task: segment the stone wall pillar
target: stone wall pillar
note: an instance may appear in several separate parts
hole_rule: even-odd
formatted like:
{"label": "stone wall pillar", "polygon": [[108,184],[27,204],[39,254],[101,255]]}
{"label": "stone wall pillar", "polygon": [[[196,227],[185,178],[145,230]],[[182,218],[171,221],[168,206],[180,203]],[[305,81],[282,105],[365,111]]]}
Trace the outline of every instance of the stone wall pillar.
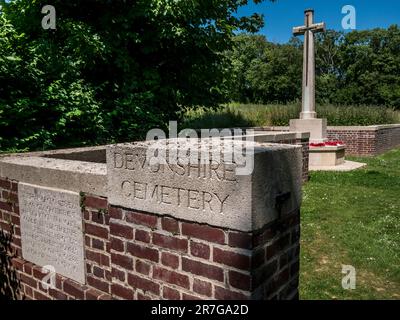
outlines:
{"label": "stone wall pillar", "polygon": [[112,281],[112,294],[123,299],[292,299],[298,298],[299,258],[299,220],[302,156],[301,147],[255,143],[254,169],[250,174],[243,176],[235,175],[235,165],[230,166],[222,161],[218,164],[199,166],[167,163],[161,166],[150,167],[145,156],[148,145],[129,144],[110,146],[107,151],[108,180],[110,211],[110,230]]}
{"label": "stone wall pillar", "polygon": [[[85,299],[218,299],[296,299],[298,295],[299,265],[300,210],[302,175],[302,147],[298,146],[237,141],[222,148],[222,158],[202,162],[200,153],[194,162],[171,161],[169,157],[165,163],[152,163],[149,151],[155,143],[139,143],[107,146],[107,168],[103,163],[89,164],[85,162],[34,157],[14,157],[0,159],[0,228],[2,233],[13,236],[10,246],[10,277],[17,288],[16,293],[20,298],[37,300],[48,299],[60,300]],[[237,159],[228,161],[231,150],[245,152],[246,171]],[[47,282],[43,265],[55,265],[54,282]],[[172,140],[169,146],[161,147],[159,151],[174,152]],[[201,143],[207,151],[212,145],[210,141]],[[180,146],[181,151],[191,144]]]}

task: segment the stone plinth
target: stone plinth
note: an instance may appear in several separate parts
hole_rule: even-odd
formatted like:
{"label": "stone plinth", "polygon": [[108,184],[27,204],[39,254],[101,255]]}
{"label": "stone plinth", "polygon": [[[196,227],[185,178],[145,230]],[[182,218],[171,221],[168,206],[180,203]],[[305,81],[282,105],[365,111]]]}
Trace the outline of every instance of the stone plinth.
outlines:
{"label": "stone plinth", "polygon": [[[290,193],[284,209],[287,213],[299,205],[300,197],[302,162],[301,148],[296,146],[233,141],[225,141],[235,148],[243,145],[254,149],[254,154],[247,154],[249,161],[253,162],[254,168],[249,174],[238,175],[236,171],[240,166],[222,157],[218,160],[212,158],[210,153],[209,160],[203,164],[199,158],[195,163],[184,164],[184,160],[178,159],[177,163],[171,163],[169,158],[165,164],[152,165],[147,152],[151,144],[145,143],[124,144],[109,146],[107,150],[107,166],[109,203],[113,205],[175,217],[200,223],[210,223],[216,226],[222,226],[237,230],[246,231],[255,230],[276,219],[278,215],[276,208],[277,197],[283,193]],[[180,149],[198,147],[198,142],[180,145]],[[176,152],[176,146],[169,144],[165,149],[171,148],[170,152]]]}
{"label": "stone plinth", "polygon": [[337,166],[343,164],[345,161],[345,146],[326,146],[322,147],[310,147],[309,152],[309,162],[310,166],[314,167]]}
{"label": "stone plinth", "polygon": [[290,131],[305,132],[310,132],[310,142],[318,143],[323,142],[327,140],[327,119],[291,119],[290,122]]}
{"label": "stone plinth", "polygon": [[[155,142],[135,143],[107,146],[107,168],[100,151],[88,157],[77,150],[67,158],[46,158],[38,154],[0,158],[0,197],[0,229],[7,233],[11,230],[10,219],[15,231],[11,247],[15,254],[12,263],[21,282],[21,296],[30,299],[125,299],[129,300],[158,299],[210,299],[215,300],[274,299],[297,299],[299,275],[301,181],[301,146],[238,141],[229,143],[221,150],[221,159],[211,157],[212,161],[200,162],[200,155],[192,162],[183,162],[188,147],[200,142],[196,139],[186,145],[181,143],[179,161],[153,162],[150,152]],[[42,264],[54,265],[56,273],[55,288],[42,288]],[[245,157],[245,171],[239,157],[228,158],[232,150],[240,150]],[[208,154],[212,145],[209,140],[201,143]],[[174,148],[164,146],[157,151],[174,152]],[[176,142],[163,139],[173,146]],[[88,162],[82,159],[102,162]]]}

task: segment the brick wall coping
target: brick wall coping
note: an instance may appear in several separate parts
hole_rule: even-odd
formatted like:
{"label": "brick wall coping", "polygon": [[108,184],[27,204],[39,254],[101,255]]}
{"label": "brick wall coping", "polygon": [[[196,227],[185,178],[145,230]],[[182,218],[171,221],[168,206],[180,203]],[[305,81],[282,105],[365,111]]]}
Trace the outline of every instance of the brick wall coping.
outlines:
{"label": "brick wall coping", "polygon": [[11,157],[2,157],[0,160],[0,176],[11,180],[15,180],[32,184],[78,192],[86,192],[102,196],[107,196],[106,188],[107,184],[106,175],[106,165],[102,163],[79,161],[32,156],[15,156]]}
{"label": "brick wall coping", "polygon": [[[218,130],[222,130],[227,129],[232,130],[236,129],[245,130],[253,130],[255,135],[256,134],[267,134],[276,135],[276,141],[282,140],[284,140],[279,138],[284,138],[288,134],[293,134],[296,139],[306,139],[310,137],[310,133],[308,132],[299,132],[289,131],[289,127],[270,127],[262,126],[260,127],[243,127],[221,128],[215,128]],[[200,129],[196,129],[197,132],[200,133]],[[244,132],[244,136],[248,133]]]}
{"label": "brick wall coping", "polygon": [[356,131],[376,131],[385,129],[389,129],[400,128],[400,124],[389,124],[385,125],[381,125],[361,126],[328,126],[327,130],[337,130]]}
{"label": "brick wall coping", "polygon": [[240,137],[252,136],[258,137],[263,136],[262,142],[279,142],[287,140],[309,138],[310,134],[307,132],[303,132],[287,131],[289,130],[283,131],[265,130],[265,128],[259,127],[249,127],[247,128],[228,128],[228,130],[240,129],[243,130],[253,130],[253,133],[251,134],[245,131],[240,135],[232,136],[235,138]]}
{"label": "brick wall coping", "polygon": [[278,131],[286,132],[290,130],[290,127],[288,126],[266,126],[262,127],[252,128],[257,131],[259,130],[262,131],[271,131],[280,132]]}
{"label": "brick wall coping", "polygon": [[[384,124],[386,125],[382,125],[360,126],[328,126],[327,129],[330,130],[336,130],[355,131],[376,131],[384,129],[387,129],[400,128],[400,124]],[[266,131],[288,131],[290,127],[284,126],[266,126],[268,127],[257,128],[257,130]]]}
{"label": "brick wall coping", "polygon": [[[183,174],[169,169],[169,166],[160,167],[148,165],[146,155],[152,143],[128,143],[107,146],[107,162],[108,200],[110,205],[127,208],[139,211],[171,216],[177,219],[183,219],[198,223],[207,224],[247,232],[260,229],[270,222],[276,220],[278,215],[282,216],[300,206],[301,198],[302,164],[302,147],[297,145],[288,145],[284,144],[232,141],[231,148],[235,148],[243,145],[254,148],[253,165],[248,164],[249,171],[236,175],[236,168],[240,169],[238,165],[227,162],[222,158],[216,169],[219,175],[211,171],[212,167],[208,163],[203,170],[193,174],[199,167],[189,163],[183,165]],[[158,145],[157,149],[162,150],[168,148],[192,148],[198,145],[196,141],[185,142],[181,141],[179,145],[173,140],[169,140],[169,145]],[[146,161],[141,163],[128,160],[132,154]],[[202,144],[211,146],[212,140],[204,140]],[[160,192],[167,194],[166,199],[162,200],[164,196]],[[206,200],[200,201],[199,196]],[[193,203],[193,193],[195,198]]]}
{"label": "brick wall coping", "polygon": [[[76,158],[83,157],[83,155],[87,155],[99,153],[103,150],[105,152],[106,145],[101,146],[83,147],[75,148],[53,149],[54,150],[40,151],[27,152],[15,153],[8,153],[0,154],[0,159],[5,157],[14,156],[29,157],[33,156],[40,157],[68,157],[68,156]],[[104,157],[105,159],[105,154]]]}
{"label": "brick wall coping", "polygon": [[[255,141],[262,142],[281,142],[290,140],[301,139],[309,139],[311,133],[305,132],[283,131],[269,131],[257,130],[256,132],[255,130],[253,136],[255,137]],[[248,135],[243,135],[246,136]]]}
{"label": "brick wall coping", "polygon": [[263,138],[263,142],[274,142],[287,140],[291,140],[296,138],[296,132],[279,132],[259,131],[255,131],[253,137],[254,135],[256,142],[258,138],[262,137]]}
{"label": "brick wall coping", "polygon": [[[265,126],[263,127],[246,127],[240,128],[238,129],[247,130],[254,130],[255,135],[256,134],[261,134],[266,135],[270,134],[272,135],[276,135],[277,139],[275,140],[279,140],[280,137],[284,138],[286,134],[292,134],[297,139],[307,139],[311,136],[309,132],[298,132],[290,131],[290,127],[281,126],[277,127],[269,126]],[[232,131],[235,128],[231,128]]]}
{"label": "brick wall coping", "polygon": [[[48,157],[49,153],[44,153],[40,156],[16,155],[9,157],[4,156],[0,158],[0,177],[31,184],[45,187],[92,194],[109,198],[110,203],[119,206],[166,215],[171,215],[177,218],[186,218],[199,223],[208,223],[211,216],[213,225],[228,226],[232,229],[246,231],[259,229],[267,223],[275,218],[277,211],[275,207],[276,193],[281,192],[291,191],[291,196],[286,208],[282,209],[281,213],[285,212],[287,208],[297,207],[301,198],[300,192],[302,165],[302,150],[301,146],[286,144],[247,142],[254,145],[255,156],[258,164],[250,176],[239,176],[236,182],[222,179],[220,174],[227,175],[233,170],[221,165],[218,177],[211,173],[210,179],[198,179],[185,177],[167,170],[164,176],[158,172],[153,176],[151,170],[147,168],[143,170],[138,168],[134,171],[126,169],[113,171],[115,159],[111,157],[105,163],[74,160],[86,157],[85,152],[80,150],[62,152],[58,151],[56,157]],[[190,210],[179,203],[172,207],[168,202],[163,202],[163,206],[147,194],[145,201],[139,201],[131,196],[132,180],[136,189],[140,183],[156,190],[166,190],[175,194],[177,188],[183,188],[177,201],[181,201],[182,192],[187,192],[188,197],[198,194],[205,199],[203,212],[189,201]],[[141,150],[145,152],[149,142],[138,142],[129,144],[121,144],[116,146],[128,147],[128,152]],[[263,190],[265,179],[273,185],[280,186],[277,190],[270,190],[267,196]],[[232,213],[229,220],[222,213],[223,208]],[[264,207],[264,197],[268,197],[269,208]],[[285,133],[281,135],[285,139],[296,134]],[[125,193],[129,191],[130,195],[121,196],[121,185]],[[132,172],[129,183],[123,183]],[[109,145],[106,150],[110,150],[116,145]],[[256,199],[255,203],[251,202],[252,198]],[[247,190],[244,194],[239,190]],[[288,163],[293,164],[287,169]],[[95,157],[89,156],[93,161]],[[273,134],[274,139],[278,135]],[[92,150],[86,150],[90,154]],[[150,201],[148,197],[155,201]]]}

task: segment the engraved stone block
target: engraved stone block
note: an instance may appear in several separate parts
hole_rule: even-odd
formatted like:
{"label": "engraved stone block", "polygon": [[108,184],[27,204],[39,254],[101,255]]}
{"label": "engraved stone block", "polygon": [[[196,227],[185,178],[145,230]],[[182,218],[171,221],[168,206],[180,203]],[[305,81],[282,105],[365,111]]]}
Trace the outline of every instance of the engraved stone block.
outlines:
{"label": "engraved stone block", "polygon": [[55,272],[81,283],[85,283],[84,262],[84,249],[82,221],[82,215],[80,205],[80,198],[79,193],[57,189],[46,188],[20,182],[18,188],[18,193],[20,209],[21,230],[22,252],[23,258],[40,266],[52,266]]}
{"label": "engraved stone block", "polygon": [[[217,161],[210,154],[208,158],[202,153],[198,161],[186,163],[183,158],[178,157],[173,163],[168,153],[185,154],[187,149],[193,148],[197,144],[196,140],[186,144],[180,142],[174,146],[172,140],[167,140],[166,163],[152,163],[148,149],[154,146],[154,142],[118,144],[107,146],[107,167],[109,204],[164,215],[169,215],[181,219],[244,231],[257,230],[283,213],[299,207],[301,196],[301,148],[297,146],[281,145],[239,141],[231,141],[231,145],[220,152],[224,155]],[[229,149],[236,149],[245,146],[254,151],[246,154],[247,161],[251,160],[253,168],[246,174],[237,174],[238,162],[225,160],[229,157]],[[283,204],[277,202],[282,193],[288,194],[287,201]],[[203,140],[201,149],[211,148],[211,142]],[[160,154],[164,151],[160,146]]]}

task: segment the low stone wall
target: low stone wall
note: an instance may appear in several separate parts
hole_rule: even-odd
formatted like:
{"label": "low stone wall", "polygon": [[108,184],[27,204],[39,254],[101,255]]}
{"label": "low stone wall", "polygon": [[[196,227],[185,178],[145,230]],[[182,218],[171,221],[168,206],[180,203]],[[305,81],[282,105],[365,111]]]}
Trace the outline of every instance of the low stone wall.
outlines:
{"label": "low stone wall", "polygon": [[346,145],[346,154],[360,156],[373,156],[381,154],[400,145],[400,125],[382,125],[380,126],[352,127],[328,127],[328,138],[332,140],[342,140]]}
{"label": "low stone wall", "polygon": [[[109,217],[103,213],[97,213],[102,209],[107,208],[106,202],[104,198],[96,198],[88,197],[87,202],[91,207],[86,209],[82,217],[82,222],[85,228],[84,237],[85,241],[84,246],[86,270],[85,275],[85,284],[80,283],[59,274],[55,274],[55,288],[45,288],[41,282],[47,274],[42,272],[42,267],[24,259],[22,253],[20,213],[18,199],[18,181],[0,178],[1,199],[0,204],[1,211],[0,218],[0,223],[1,229],[9,233],[13,228],[13,237],[12,248],[14,257],[12,260],[12,266],[16,269],[18,278],[20,282],[19,289],[19,298],[27,300],[68,300],[66,299],[108,300],[112,298],[110,289],[110,285],[112,278],[111,270],[110,247],[108,230],[109,221]],[[97,230],[97,237],[91,237],[92,230]]]}
{"label": "low stone wall", "polygon": [[299,145],[302,147],[302,165],[303,163],[302,170],[302,178],[303,182],[307,182],[309,179],[309,134],[305,135],[304,133],[298,133],[294,144]]}
{"label": "low stone wall", "polygon": [[[281,127],[285,130],[278,130],[278,127],[274,128],[270,127],[254,127],[256,128],[249,128],[254,131],[254,137],[255,141],[265,143],[274,143],[283,144],[300,145],[302,148],[302,178],[303,182],[307,182],[309,179],[309,144],[310,134],[305,132],[293,132],[289,131],[289,128]],[[245,127],[241,129],[246,130]],[[266,130],[267,128],[272,130]]]}
{"label": "low stone wall", "polygon": [[[356,156],[373,156],[381,154],[400,145],[400,124],[393,124],[389,125],[363,126],[331,126],[327,128],[328,140],[342,140],[346,145],[346,154]],[[289,127],[257,127],[257,131],[289,131]]]}
{"label": "low stone wall", "polygon": [[[182,209],[182,203],[173,205],[169,173],[141,171],[143,166],[127,169],[135,163],[130,156],[140,151],[136,145],[107,147],[107,171],[102,161],[91,163],[73,159],[60,150],[60,158],[49,157],[47,153],[0,159],[0,228],[7,233],[14,231],[12,249],[15,256],[12,261],[20,282],[20,298],[29,299],[234,299],[296,299],[298,295],[300,230],[301,147],[274,145],[257,143],[254,174],[250,177],[224,177],[233,171],[225,167],[223,176],[217,175],[207,181],[195,177],[185,176],[178,177],[178,200],[180,190],[188,190],[186,209]],[[46,276],[41,266],[27,260],[28,255],[42,260],[49,249],[53,261],[74,269],[55,274],[55,287],[44,288],[42,283]],[[158,200],[153,197],[142,201],[143,188],[138,185],[148,183],[162,183]],[[58,250],[49,240],[68,240],[75,232],[82,233],[83,244],[75,243]],[[31,224],[40,229],[37,219],[42,219],[54,229],[44,235],[27,227]],[[61,214],[77,214],[81,222],[54,220]],[[225,191],[233,196],[219,202],[204,197],[212,191],[221,199]],[[44,253],[35,251],[35,244],[22,242],[33,235]],[[120,167],[115,157],[120,155],[123,149],[127,167]],[[203,189],[203,209],[194,199]],[[82,246],[84,270],[80,270],[79,251]],[[75,210],[74,197],[79,197],[80,210]],[[215,205],[224,203],[220,213],[215,211]],[[116,197],[120,191],[127,191],[122,199]],[[124,189],[127,180],[134,189]],[[33,214],[38,207],[44,209],[37,214]],[[154,210],[137,210],[143,206]],[[33,191],[31,195],[26,195],[30,187]],[[67,225],[73,229],[62,230]]]}

